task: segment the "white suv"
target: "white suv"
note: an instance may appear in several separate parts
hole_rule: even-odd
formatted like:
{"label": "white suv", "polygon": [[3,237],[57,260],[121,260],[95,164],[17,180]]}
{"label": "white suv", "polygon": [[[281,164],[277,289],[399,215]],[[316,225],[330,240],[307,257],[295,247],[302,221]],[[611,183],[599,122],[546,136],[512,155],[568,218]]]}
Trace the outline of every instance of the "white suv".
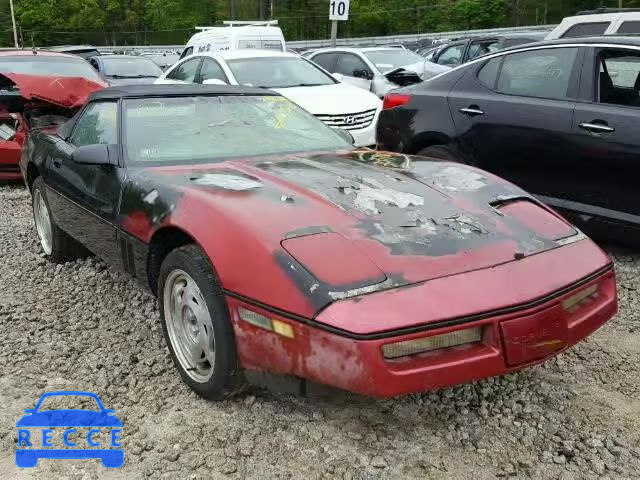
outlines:
{"label": "white suv", "polygon": [[248,49],[216,52],[203,52],[186,57],[174,65],[158,78],[155,83],[194,83],[243,85],[268,88],[276,91],[299,105],[330,126],[344,129],[350,132],[354,139],[356,146],[374,146],[377,119],[382,105],[381,100],[371,93],[347,84],[341,83],[324,70],[313,63],[295,54],[275,51]]}
{"label": "white suv", "polygon": [[[600,13],[584,12],[587,13],[564,18],[561,23],[554,28],[545,38],[545,40],[550,40],[562,38],[583,37],[605,35],[640,34],[640,11],[615,11],[611,13]],[[607,8],[595,12],[608,12]]]}

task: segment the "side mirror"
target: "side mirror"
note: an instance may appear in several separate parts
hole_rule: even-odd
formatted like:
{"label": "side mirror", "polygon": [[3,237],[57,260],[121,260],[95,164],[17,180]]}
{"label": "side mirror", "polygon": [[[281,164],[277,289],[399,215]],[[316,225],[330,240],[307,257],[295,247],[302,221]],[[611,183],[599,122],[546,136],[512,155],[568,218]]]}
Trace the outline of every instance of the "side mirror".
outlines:
{"label": "side mirror", "polygon": [[26,409],[23,411],[27,414],[31,414],[35,412],[35,409]]}
{"label": "side mirror", "polygon": [[372,74],[366,70],[354,70],[353,73],[353,77],[360,78],[368,80],[372,78]]}
{"label": "side mirror", "polygon": [[116,161],[112,161],[115,157],[116,149],[116,145],[96,144],[94,145],[87,145],[79,147],[71,153],[71,160],[78,164],[91,165],[115,165]]}
{"label": "side mirror", "polygon": [[340,73],[332,73],[332,76],[339,82],[343,82],[344,80],[344,75]]}
{"label": "side mirror", "polygon": [[355,144],[355,140],[351,133],[347,130],[341,128],[333,127],[332,127],[334,131],[350,144],[353,145]]}
{"label": "side mirror", "polygon": [[206,79],[202,81],[203,85],[227,85],[227,83],[219,79],[212,78],[210,79]]}

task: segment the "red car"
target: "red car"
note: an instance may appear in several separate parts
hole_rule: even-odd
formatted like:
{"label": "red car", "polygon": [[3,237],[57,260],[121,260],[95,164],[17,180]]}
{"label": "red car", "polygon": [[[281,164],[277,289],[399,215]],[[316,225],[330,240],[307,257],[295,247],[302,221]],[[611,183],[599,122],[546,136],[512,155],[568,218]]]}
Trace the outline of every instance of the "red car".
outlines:
{"label": "red car", "polygon": [[418,392],[514,371],[546,360],[586,337],[617,313],[614,270],[610,258],[581,232],[525,192],[493,175],[468,166],[397,154],[354,149],[343,132],[334,131],[287,99],[266,90],[239,87],[191,85],[118,86],[93,93],[84,109],[60,128],[31,131],[20,165],[33,199],[34,217],[42,249],[50,259],[60,263],[82,253],[80,243],[116,267],[136,277],[158,295],[164,335],[177,368],[188,385],[206,398],[221,399],[234,392],[246,379],[262,383],[276,374],[301,387],[305,379],[368,395],[382,397]]}
{"label": "red car", "polygon": [[84,60],[75,56],[45,51],[19,50],[0,50],[0,180],[9,180],[21,178],[18,164],[26,132],[31,128],[49,123],[59,123],[72,116],[86,100],[89,93],[107,86],[96,71]]}

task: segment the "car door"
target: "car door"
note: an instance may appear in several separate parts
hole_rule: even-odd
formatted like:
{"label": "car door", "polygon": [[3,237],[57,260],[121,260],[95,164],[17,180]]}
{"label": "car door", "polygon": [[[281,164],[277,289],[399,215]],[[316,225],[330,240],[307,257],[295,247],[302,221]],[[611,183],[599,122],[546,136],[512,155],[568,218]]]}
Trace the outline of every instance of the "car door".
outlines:
{"label": "car door", "polygon": [[217,61],[211,58],[204,57],[201,64],[197,80],[197,83],[202,83],[206,80],[218,80],[226,84],[230,83],[228,78],[221,66]]}
{"label": "car door", "polygon": [[463,152],[479,166],[517,184],[530,192],[553,196],[561,194],[565,187],[557,175],[568,149],[574,107],[578,89],[582,50],[575,47],[524,50],[491,58],[486,61],[469,65],[465,74],[449,93],[449,107],[456,129],[457,142]]}
{"label": "car door", "polygon": [[566,180],[572,184],[571,203],[565,203],[565,208],[616,220],[640,224],[640,195],[637,180],[640,169],[640,50],[613,47],[609,48],[588,48],[582,76],[583,80],[580,98],[576,105],[572,133],[573,142],[571,172],[566,172]]}
{"label": "car door", "polygon": [[309,59],[330,73],[335,73],[335,69],[337,62],[338,57],[336,53],[332,52],[326,52],[322,53],[314,54],[316,55],[311,54]]}
{"label": "car door", "polygon": [[76,148],[87,145],[105,144],[113,147],[113,152],[117,151],[118,140],[117,132],[118,104],[114,101],[98,101],[87,105],[78,119],[68,139],[60,139],[53,147],[45,181],[48,187],[47,195],[54,219],[61,228],[110,263],[117,264],[120,257],[116,244],[116,234],[114,223],[121,190],[123,172],[118,164],[108,165],[90,165],[76,163],[71,156]]}
{"label": "car door", "polygon": [[440,50],[434,58],[433,62],[442,65],[451,67],[455,67],[461,63],[464,56],[466,42],[449,45],[441,50]]}
{"label": "car door", "polygon": [[359,55],[348,52],[337,52],[337,63],[333,72],[342,75],[342,82],[367,90],[371,90],[372,81],[374,76],[374,73],[364,60]]}
{"label": "car door", "polygon": [[489,39],[485,39],[475,40],[470,41],[467,49],[464,54],[463,63],[469,62],[481,56],[497,51],[499,48],[499,43],[500,43],[498,38]]}
{"label": "car door", "polygon": [[195,83],[199,70],[202,59],[202,57],[193,57],[178,64],[174,67],[161,79],[157,81],[157,83],[170,84],[182,84]]}

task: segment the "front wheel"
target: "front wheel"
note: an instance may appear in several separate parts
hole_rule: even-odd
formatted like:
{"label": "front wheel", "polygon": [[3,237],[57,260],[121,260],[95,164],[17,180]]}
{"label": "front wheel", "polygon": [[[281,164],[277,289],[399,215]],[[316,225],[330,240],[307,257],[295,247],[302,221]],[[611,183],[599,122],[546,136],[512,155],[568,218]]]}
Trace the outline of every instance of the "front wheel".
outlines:
{"label": "front wheel", "polygon": [[32,204],[34,220],[38,237],[42,249],[49,260],[55,263],[64,263],[87,254],[86,250],[73,239],[57,226],[52,216],[48,201],[46,195],[44,182],[40,176],[34,182],[32,188]]}
{"label": "front wheel", "polygon": [[172,251],[161,264],[158,286],[160,311],[164,335],[172,358],[184,382],[198,394],[210,400],[222,400],[237,392],[243,385],[233,330],[223,291],[215,273],[205,253],[197,245],[186,245]]}
{"label": "front wheel", "polygon": [[421,149],[416,155],[426,157],[437,159],[449,161],[458,163],[469,164],[470,162],[465,159],[454,147],[447,145],[434,145]]}

